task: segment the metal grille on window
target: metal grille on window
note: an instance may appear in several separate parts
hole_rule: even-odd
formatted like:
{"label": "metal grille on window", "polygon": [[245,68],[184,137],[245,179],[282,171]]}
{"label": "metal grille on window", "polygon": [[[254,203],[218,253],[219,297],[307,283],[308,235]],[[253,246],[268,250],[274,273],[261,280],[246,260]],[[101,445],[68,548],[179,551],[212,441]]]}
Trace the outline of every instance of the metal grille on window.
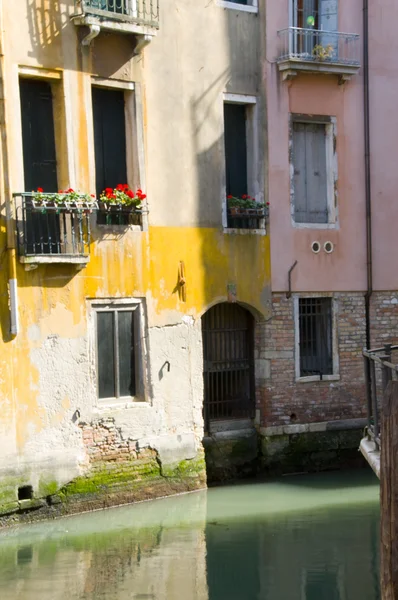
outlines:
{"label": "metal grille on window", "polygon": [[100,399],[126,397],[136,395],[135,344],[135,336],[134,311],[122,310],[97,311],[97,316],[98,392]]}
{"label": "metal grille on window", "polygon": [[332,302],[331,298],[301,298],[299,301],[299,320],[300,342],[300,377],[319,375],[321,379],[323,375],[333,374],[332,335]]}
{"label": "metal grille on window", "polygon": [[248,311],[238,305],[223,303],[213,307],[203,316],[202,325],[204,360],[204,406],[205,420],[207,427],[212,419],[246,418],[254,416],[254,404],[253,381],[254,377],[253,360],[253,317]]}

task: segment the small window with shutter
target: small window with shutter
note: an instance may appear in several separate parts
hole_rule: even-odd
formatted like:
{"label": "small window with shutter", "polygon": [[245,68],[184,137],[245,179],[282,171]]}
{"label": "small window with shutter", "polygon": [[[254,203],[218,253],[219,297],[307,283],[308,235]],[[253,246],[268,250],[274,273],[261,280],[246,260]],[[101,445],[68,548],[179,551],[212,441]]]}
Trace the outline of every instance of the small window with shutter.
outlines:
{"label": "small window with shutter", "polygon": [[142,395],[140,374],[141,370],[140,325],[140,304],[128,305],[111,303],[95,307],[96,323],[97,386],[99,401],[117,401],[121,399],[131,398],[136,399]]}
{"label": "small window with shutter", "polygon": [[294,176],[293,180],[294,202],[294,219],[296,223],[304,223],[325,224],[331,222],[330,207],[331,201],[328,186],[328,174],[327,145],[330,141],[327,132],[328,124],[324,123],[294,121],[292,136],[292,159]]}

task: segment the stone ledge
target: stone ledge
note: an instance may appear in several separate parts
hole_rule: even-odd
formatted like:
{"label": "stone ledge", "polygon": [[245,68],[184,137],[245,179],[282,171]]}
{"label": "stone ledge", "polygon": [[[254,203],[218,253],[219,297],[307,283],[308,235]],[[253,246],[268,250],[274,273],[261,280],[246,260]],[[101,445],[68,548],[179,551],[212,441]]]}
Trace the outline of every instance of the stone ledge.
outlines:
{"label": "stone ledge", "polygon": [[290,435],[304,433],[310,433],[332,431],[341,431],[366,428],[367,419],[363,418],[358,419],[347,419],[314,423],[264,427],[260,428],[260,434],[267,437],[270,437],[282,435]]}

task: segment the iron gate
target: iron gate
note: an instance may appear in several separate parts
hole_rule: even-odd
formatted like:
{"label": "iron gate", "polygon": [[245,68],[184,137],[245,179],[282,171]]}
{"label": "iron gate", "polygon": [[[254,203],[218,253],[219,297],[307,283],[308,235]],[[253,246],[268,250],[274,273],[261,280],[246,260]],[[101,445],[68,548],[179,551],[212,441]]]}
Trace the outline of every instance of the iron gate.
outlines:
{"label": "iron gate", "polygon": [[222,303],[211,308],[202,318],[202,328],[204,363],[204,413],[205,423],[208,431],[209,421],[215,419],[254,418],[254,356],[253,317],[247,310],[236,304]]}

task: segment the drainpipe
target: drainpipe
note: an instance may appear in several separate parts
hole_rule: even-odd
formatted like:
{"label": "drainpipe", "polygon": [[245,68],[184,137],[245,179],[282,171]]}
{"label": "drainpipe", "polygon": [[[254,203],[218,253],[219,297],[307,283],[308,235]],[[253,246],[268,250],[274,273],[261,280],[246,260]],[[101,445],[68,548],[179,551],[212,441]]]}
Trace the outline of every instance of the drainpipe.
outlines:
{"label": "drainpipe", "polygon": [[[13,213],[10,201],[6,201],[6,206],[7,244],[8,266],[10,309],[10,332],[12,336],[16,336],[18,332],[18,293],[16,271],[16,260],[15,237]],[[3,30],[0,30],[0,135],[1,133],[0,142],[1,145],[0,152],[1,161],[0,170],[3,180],[3,190],[5,199],[10,198],[9,173],[9,167],[7,141],[5,106],[4,77],[4,53]],[[0,1],[0,22],[3,22],[2,18],[2,2]]]}
{"label": "drainpipe", "polygon": [[365,153],[365,189],[366,211],[366,235],[367,257],[367,291],[365,297],[366,340],[366,346],[369,350],[371,346],[370,317],[370,302],[373,290],[372,240],[371,196],[370,145],[370,112],[369,89],[369,23],[368,0],[363,0],[363,43],[364,97],[364,131]]}
{"label": "drainpipe", "polygon": [[15,245],[14,226],[11,208],[8,204],[7,209],[7,239],[8,259],[9,281],[10,311],[10,332],[12,336],[16,336],[19,330],[18,323],[18,292],[16,270],[16,252]]}

